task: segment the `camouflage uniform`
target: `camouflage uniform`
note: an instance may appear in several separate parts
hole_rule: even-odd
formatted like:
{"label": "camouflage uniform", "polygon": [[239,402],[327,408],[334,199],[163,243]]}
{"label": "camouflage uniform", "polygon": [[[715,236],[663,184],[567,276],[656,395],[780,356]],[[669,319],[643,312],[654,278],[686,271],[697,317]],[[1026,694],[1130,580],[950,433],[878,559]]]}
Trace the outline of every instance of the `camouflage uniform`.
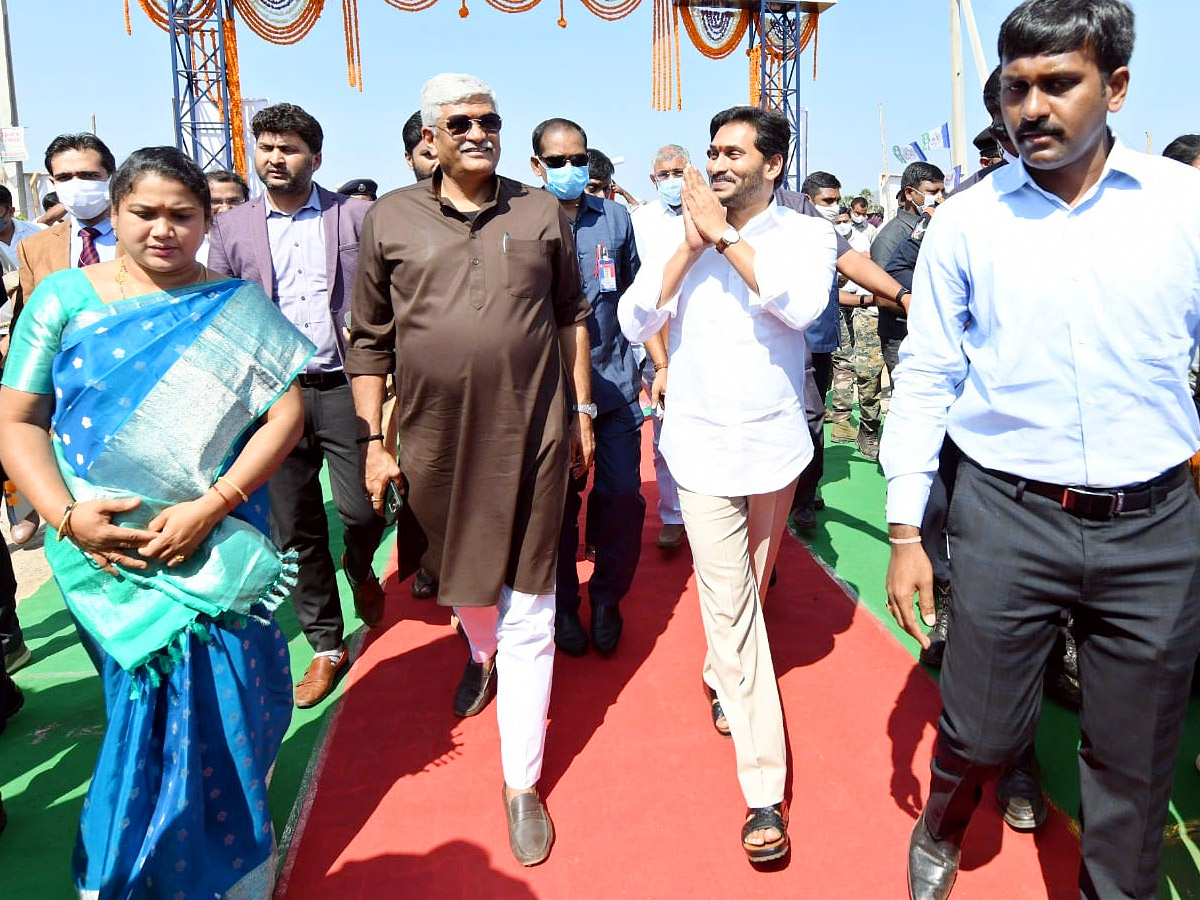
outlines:
{"label": "camouflage uniform", "polygon": [[[840,321],[840,348],[833,353],[832,406],[830,420],[833,424],[832,440],[847,443],[854,443],[858,434],[849,420],[857,386],[861,427],[875,435],[879,433],[881,412],[880,397],[883,362],[878,330],[878,310],[873,307],[844,309]],[[847,322],[847,313],[851,317],[852,329]]]}

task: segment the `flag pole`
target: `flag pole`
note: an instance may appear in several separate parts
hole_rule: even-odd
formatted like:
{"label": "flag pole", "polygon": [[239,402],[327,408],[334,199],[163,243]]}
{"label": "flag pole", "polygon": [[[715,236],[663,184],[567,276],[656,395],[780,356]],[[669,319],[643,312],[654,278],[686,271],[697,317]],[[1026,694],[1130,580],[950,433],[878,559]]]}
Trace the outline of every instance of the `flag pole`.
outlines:
{"label": "flag pole", "polygon": [[951,147],[951,165],[965,174],[967,136],[966,132],[964,87],[963,80],[964,74],[962,32],[959,8],[959,0],[949,0],[950,18],[951,72],[952,110],[950,127]]}

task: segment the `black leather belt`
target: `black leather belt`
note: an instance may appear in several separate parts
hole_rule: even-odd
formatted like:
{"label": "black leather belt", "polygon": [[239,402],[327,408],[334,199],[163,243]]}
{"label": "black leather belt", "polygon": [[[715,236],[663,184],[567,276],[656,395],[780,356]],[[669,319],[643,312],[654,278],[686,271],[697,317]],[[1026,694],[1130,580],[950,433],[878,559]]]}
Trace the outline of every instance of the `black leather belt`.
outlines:
{"label": "black leather belt", "polygon": [[301,387],[323,389],[346,385],[348,383],[344,371],[339,371],[334,372],[316,373],[301,373],[297,379]]}
{"label": "black leather belt", "polygon": [[1066,512],[1081,518],[1104,520],[1126,513],[1140,511],[1165,501],[1172,490],[1189,481],[1188,464],[1183,463],[1148,481],[1117,488],[1096,489],[1078,486],[1065,486],[1024,479],[1018,476],[980,466],[972,460],[967,460],[987,474],[1032,493],[1057,501]]}

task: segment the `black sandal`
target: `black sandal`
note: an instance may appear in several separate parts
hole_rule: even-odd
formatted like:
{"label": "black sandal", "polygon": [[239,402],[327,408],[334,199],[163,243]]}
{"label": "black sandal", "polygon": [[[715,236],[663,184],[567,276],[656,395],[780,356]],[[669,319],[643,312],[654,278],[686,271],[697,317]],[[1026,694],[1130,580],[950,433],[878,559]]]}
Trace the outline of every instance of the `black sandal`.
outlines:
{"label": "black sandal", "polygon": [[[753,863],[767,862],[781,858],[789,852],[790,846],[786,829],[787,825],[786,804],[782,802],[769,807],[748,809],[747,818],[742,830],[742,838],[743,848],[749,860]],[[777,841],[760,844],[747,844],[747,839],[752,833],[772,828],[778,830],[781,836]]]}
{"label": "black sandal", "polygon": [[711,705],[712,720],[714,728],[722,737],[731,737],[731,732],[727,720],[723,728],[718,722],[726,717],[714,689],[705,684],[705,690]]}

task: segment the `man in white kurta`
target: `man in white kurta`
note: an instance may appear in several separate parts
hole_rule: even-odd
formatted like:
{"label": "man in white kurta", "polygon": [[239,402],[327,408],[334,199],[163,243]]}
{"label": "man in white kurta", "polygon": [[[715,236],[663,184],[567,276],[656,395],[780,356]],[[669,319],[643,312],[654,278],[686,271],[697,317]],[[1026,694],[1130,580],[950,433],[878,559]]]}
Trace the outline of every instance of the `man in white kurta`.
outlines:
{"label": "man in white kurta", "polygon": [[786,748],[782,714],[761,603],[789,510],[794,482],[813,454],[803,404],[805,349],[803,331],[824,310],[835,265],[835,236],[828,223],[776,206],[772,194],[787,155],[788,123],[775,112],[737,106],[713,117],[708,167],[711,189],[691,166],[684,177],[684,239],[670,254],[649,258],[619,305],[621,324],[629,340],[645,340],[669,321],[671,382],[660,447],[680,488],[681,509],[692,550],[708,650],[704,679],[720,703],[735,745],[739,780],[749,810],[742,837],[744,850],[754,863],[777,858],[787,853],[785,794]]}

